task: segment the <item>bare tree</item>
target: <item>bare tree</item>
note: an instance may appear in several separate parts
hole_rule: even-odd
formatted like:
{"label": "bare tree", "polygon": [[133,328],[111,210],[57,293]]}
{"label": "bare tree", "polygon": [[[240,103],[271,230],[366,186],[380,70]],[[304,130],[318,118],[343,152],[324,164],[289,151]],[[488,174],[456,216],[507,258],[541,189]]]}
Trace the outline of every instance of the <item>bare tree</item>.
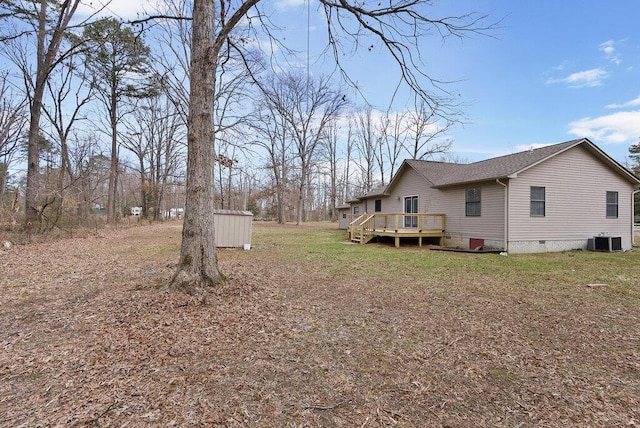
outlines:
{"label": "bare tree", "polygon": [[185,213],[180,260],[177,271],[172,280],[172,286],[187,290],[196,288],[213,286],[219,282],[220,276],[215,251],[215,235],[212,206],[214,191],[214,182],[212,168],[215,160],[214,143],[215,137],[213,107],[216,94],[216,72],[223,44],[233,29],[253,6],[258,3],[258,0],[244,2],[216,32],[216,8],[213,0],[195,0],[193,10],[193,22],[190,64],[190,82],[191,88],[189,98],[187,175]]}
{"label": "bare tree", "polygon": [[331,122],[327,127],[325,131],[325,135],[323,139],[324,151],[326,158],[329,180],[329,192],[328,196],[331,221],[337,221],[338,189],[338,164],[340,159],[339,156],[339,128],[335,122]]}
{"label": "bare tree", "polygon": [[450,120],[441,118],[436,110],[431,107],[422,99],[416,97],[415,108],[406,114],[406,131],[407,137],[405,141],[407,142],[406,149],[412,159],[428,159],[437,154],[447,153],[451,146],[451,141],[442,139],[443,135],[448,131],[454,122]]}
{"label": "bare tree", "polygon": [[331,88],[329,78],[323,78],[313,79],[297,74],[288,73],[279,80],[278,91],[268,95],[269,99],[276,107],[279,115],[283,117],[287,126],[289,135],[292,140],[299,173],[298,190],[298,199],[296,211],[296,223],[299,224],[305,220],[305,203],[308,187],[308,182],[317,151],[324,136],[325,130],[330,124],[337,119],[338,115],[347,102],[345,96]]}
{"label": "bare tree", "polygon": [[[252,142],[266,150],[268,157],[266,168],[271,171],[274,187],[276,210],[276,215],[278,223],[283,224],[286,220],[284,208],[289,168],[289,160],[290,142],[287,136],[287,127],[284,118],[278,114],[278,108],[265,97],[259,105],[254,115],[256,119],[252,122],[251,126],[257,133],[258,138]],[[270,90],[274,91],[276,89],[270,86]]]}
{"label": "bare tree", "polygon": [[57,172],[57,178],[55,182],[55,188],[47,192],[47,201],[42,205],[58,211],[55,215],[40,213],[50,218],[57,218],[62,219],[62,213],[67,195],[67,189],[72,188],[78,178],[75,173],[70,157],[70,138],[79,121],[83,121],[87,118],[81,114],[83,110],[92,99],[94,87],[91,83],[91,79],[85,74],[86,69],[78,64],[77,58],[70,54],[63,64],[55,69],[46,83],[49,103],[43,105],[43,111],[52,128],[52,132],[45,132],[55,144],[60,157],[60,166]]}
{"label": "bare tree", "polygon": [[[187,195],[180,262],[172,282],[173,286],[191,290],[195,287],[213,286],[221,279],[215,255],[213,216],[210,208],[213,197],[213,175],[211,170],[214,160],[213,142],[215,138],[212,109],[215,98],[216,71],[220,60],[223,44],[228,43],[240,53],[243,45],[232,40],[231,33],[260,0],[248,0],[234,5],[222,0],[217,8],[214,0],[195,0],[193,11],[193,26],[191,50],[189,115],[188,130]],[[466,33],[483,31],[481,17],[469,16],[430,19],[424,13],[428,0],[407,0],[393,1],[387,4],[373,3],[369,6],[360,2],[319,0],[326,14],[329,42],[334,51],[337,63],[341,60],[342,37],[349,40],[356,46],[363,40],[362,35],[370,35],[380,42],[397,62],[401,71],[401,80],[427,101],[439,101],[433,103],[443,114],[447,114],[446,104],[424,84],[430,82],[438,87],[440,82],[432,79],[424,72],[420,59],[419,41],[431,31],[436,31],[443,37],[449,35],[462,36]],[[302,130],[296,140],[305,145],[313,144],[314,132]],[[259,13],[250,17],[264,24],[267,17]],[[305,157],[312,151],[305,149],[301,151]],[[218,27],[215,18],[219,16]]]}
{"label": "bare tree", "polygon": [[631,166],[631,168],[635,174],[640,174],[640,142],[629,145],[628,151],[630,160],[634,163]]}
{"label": "bare tree", "polygon": [[18,96],[12,88],[8,80],[7,72],[0,73],[0,157],[5,157],[13,153],[18,150],[25,126],[27,123],[27,99],[23,97]]}
{"label": "bare tree", "polygon": [[[92,99],[94,86],[91,82],[91,78],[85,74],[86,69],[80,67],[73,62],[77,59],[70,55],[64,66],[51,73],[52,78],[47,80],[47,91],[51,102],[43,107],[43,112],[55,131],[50,136],[58,141],[61,158],[61,169],[67,175],[69,180],[73,180],[73,176],[69,156],[68,140],[71,133],[78,121],[87,119],[80,113]],[[78,84],[80,80],[84,84]]]}
{"label": "bare tree", "polygon": [[347,125],[346,146],[345,152],[346,158],[345,162],[344,175],[342,180],[344,183],[344,187],[342,195],[342,200],[345,202],[354,196],[351,192],[351,169],[352,157],[354,149],[355,139],[354,140],[353,125],[352,120],[349,120]]}
{"label": "bare tree", "polygon": [[173,103],[185,125],[187,124],[189,94],[190,53],[192,30],[192,21],[191,21],[193,2],[185,0],[167,0],[158,5],[163,15],[178,18],[176,19],[161,19],[151,34],[152,39],[156,43],[151,43],[154,60],[152,65],[160,84],[167,96]]}
{"label": "bare tree", "polygon": [[[25,195],[25,213],[27,222],[33,222],[39,219],[39,164],[40,122],[47,79],[61,60],[60,49],[65,35],[80,3],[80,0],[69,0],[62,2],[51,0],[32,1],[24,0],[11,0],[0,3],[0,17],[10,21],[11,26],[5,26],[12,33],[0,36],[5,43],[4,53],[13,60],[28,60],[17,62],[22,71],[26,90],[29,97],[29,126],[27,142],[27,175]],[[27,40],[29,35],[35,35],[36,42],[35,51],[35,69],[32,73],[29,59],[34,55],[14,55],[15,52],[25,53],[27,49],[18,49],[21,40]],[[16,50],[11,53],[12,45]]]}
{"label": "bare tree", "polygon": [[357,165],[360,172],[360,177],[363,193],[369,192],[374,186],[374,170],[376,155],[376,141],[375,128],[372,116],[372,108],[367,108],[357,112],[353,118],[354,124],[355,147],[358,155],[358,160]]}
{"label": "bare tree", "polygon": [[0,73],[0,164],[1,168],[0,175],[0,197],[4,194],[9,176],[8,172],[11,162],[18,153],[20,148],[20,144],[24,136],[24,131],[28,123],[27,99],[16,94],[9,83],[7,73]]}
{"label": "bare tree", "polygon": [[390,181],[393,178],[400,161],[399,157],[404,147],[403,143],[406,138],[404,134],[404,114],[397,112],[391,115],[387,112],[380,120],[377,130],[378,138],[378,156],[381,160],[379,162],[379,167],[383,172],[387,167],[386,165],[388,162],[389,176]]}
{"label": "bare tree", "polygon": [[12,163],[20,152],[20,145],[24,138],[24,132],[28,122],[27,99],[16,94],[12,89],[7,79],[7,73],[0,73],[0,214],[5,215],[13,222],[16,222],[16,212],[18,201],[18,190],[8,191],[10,179],[10,168]]}
{"label": "bare tree", "polygon": [[[214,102],[214,128],[215,136],[214,147],[216,154],[216,162],[220,194],[220,207],[224,209],[226,200],[226,207],[230,209],[232,202],[232,189],[233,179],[241,173],[238,163],[238,159],[241,153],[246,152],[244,143],[247,138],[246,131],[250,116],[246,108],[246,99],[251,76],[244,68],[243,64],[229,58],[221,64],[217,74],[216,91],[216,98]],[[224,55],[229,55],[227,50]]]}
{"label": "bare tree", "polygon": [[182,153],[182,145],[180,140],[183,136],[184,126],[179,113],[170,99],[161,93],[153,97],[149,97],[139,100],[135,109],[124,121],[123,142],[122,146],[133,154],[136,158],[137,164],[134,168],[139,175],[140,204],[142,208],[142,216],[160,220],[163,213],[164,190],[172,175],[178,167]]}

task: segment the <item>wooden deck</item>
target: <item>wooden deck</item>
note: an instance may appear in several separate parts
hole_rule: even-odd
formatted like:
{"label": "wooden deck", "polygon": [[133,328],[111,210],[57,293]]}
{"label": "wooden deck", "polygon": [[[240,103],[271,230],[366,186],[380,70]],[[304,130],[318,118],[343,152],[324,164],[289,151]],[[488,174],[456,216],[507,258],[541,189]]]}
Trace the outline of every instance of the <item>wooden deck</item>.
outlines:
{"label": "wooden deck", "polygon": [[377,237],[393,237],[395,241],[395,246],[399,247],[401,238],[418,238],[419,245],[422,246],[423,238],[439,238],[439,244],[442,245],[445,233],[445,214],[440,214],[377,213],[375,214],[350,215],[348,231],[348,239],[353,242],[364,244]]}

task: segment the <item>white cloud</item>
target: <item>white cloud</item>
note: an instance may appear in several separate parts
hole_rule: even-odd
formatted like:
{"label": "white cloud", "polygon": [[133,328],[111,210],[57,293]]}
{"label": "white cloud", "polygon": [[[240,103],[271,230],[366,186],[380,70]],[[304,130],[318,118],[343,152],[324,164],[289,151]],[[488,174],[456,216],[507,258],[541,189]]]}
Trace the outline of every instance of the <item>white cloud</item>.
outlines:
{"label": "white cloud", "polygon": [[547,84],[561,83],[565,83],[573,88],[602,86],[602,80],[608,77],[607,71],[601,68],[594,68],[596,69],[587,70],[574,73],[571,74],[566,77],[558,79],[548,79]]}
{"label": "white cloud", "polygon": [[557,143],[534,143],[530,144],[516,145],[514,148],[514,153],[522,152],[536,149],[552,145]]}
{"label": "white cloud", "polygon": [[606,108],[611,109],[629,108],[636,107],[640,106],[640,96],[637,97],[637,98],[621,104],[612,104],[606,105]]}
{"label": "white cloud", "polygon": [[636,142],[640,134],[640,110],[619,112],[594,118],[585,118],[569,123],[569,133],[577,136],[590,138],[596,141],[601,141],[612,144],[622,144]]}
{"label": "white cloud", "polygon": [[603,52],[609,61],[617,65],[621,63],[620,56],[616,52],[616,42],[612,40],[608,40],[608,41],[601,43],[598,49]]}

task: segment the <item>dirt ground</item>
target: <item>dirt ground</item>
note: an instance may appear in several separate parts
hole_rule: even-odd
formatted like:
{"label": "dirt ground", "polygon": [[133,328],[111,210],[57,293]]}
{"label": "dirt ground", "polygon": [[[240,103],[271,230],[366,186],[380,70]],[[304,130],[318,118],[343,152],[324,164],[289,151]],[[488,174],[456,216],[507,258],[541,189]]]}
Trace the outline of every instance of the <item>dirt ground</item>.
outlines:
{"label": "dirt ground", "polygon": [[541,289],[529,295],[504,284],[488,284],[482,289],[469,286],[479,278],[455,277],[439,287],[398,289],[391,284],[342,279],[338,273],[302,270],[271,256],[268,247],[251,251],[221,250],[218,259],[229,280],[205,299],[160,288],[173,272],[179,250],[180,224],[168,223],[108,231],[68,239],[43,241],[0,251],[0,426],[23,427],[85,426],[105,427],[126,426],[368,427],[393,426],[478,427],[558,427],[573,426],[640,427],[640,309],[613,295],[606,287]]}

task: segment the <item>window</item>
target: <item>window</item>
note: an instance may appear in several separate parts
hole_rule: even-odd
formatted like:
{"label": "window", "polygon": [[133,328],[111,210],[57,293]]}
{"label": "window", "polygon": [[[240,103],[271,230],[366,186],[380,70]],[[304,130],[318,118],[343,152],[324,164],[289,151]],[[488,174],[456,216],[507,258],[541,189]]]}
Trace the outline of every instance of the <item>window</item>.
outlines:
{"label": "window", "polygon": [[353,209],[353,214],[359,214],[359,206],[354,206]]}
{"label": "window", "polygon": [[545,187],[541,187],[531,186],[530,191],[530,216],[535,217],[544,217],[546,209],[545,207],[546,203],[545,194]]}
{"label": "window", "polygon": [[466,216],[481,216],[481,190],[478,188],[465,189],[465,210]]}
{"label": "window", "polygon": [[345,210],[342,214],[342,218],[345,219],[346,219],[347,215]]}
{"label": "window", "polygon": [[382,210],[382,201],[381,199],[377,199],[374,201],[375,205],[375,212],[381,212]]}
{"label": "window", "polygon": [[618,192],[614,191],[606,191],[606,218],[618,218]]}

